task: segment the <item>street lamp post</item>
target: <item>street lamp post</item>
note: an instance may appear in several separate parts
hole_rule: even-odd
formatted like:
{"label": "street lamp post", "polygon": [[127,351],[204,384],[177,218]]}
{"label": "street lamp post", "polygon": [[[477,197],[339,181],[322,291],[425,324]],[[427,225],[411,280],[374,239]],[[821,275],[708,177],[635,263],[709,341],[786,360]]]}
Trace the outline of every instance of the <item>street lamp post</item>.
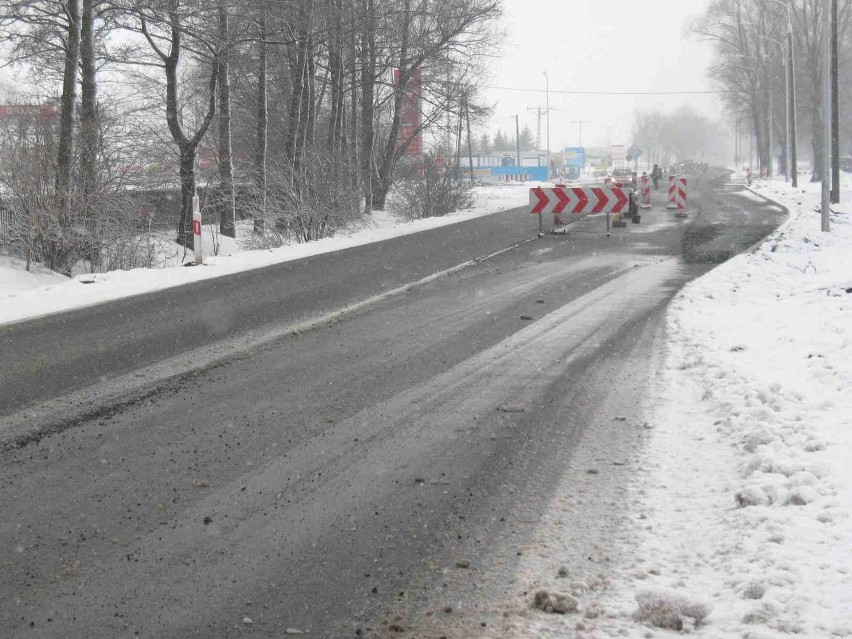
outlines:
{"label": "street lamp post", "polygon": [[768,99],[768,138],[769,150],[767,162],[768,178],[771,180],[773,176],[773,169],[774,127],[772,91],[772,75],[769,56],[767,56],[767,77]]}
{"label": "street lamp post", "polygon": [[840,136],[839,103],[838,51],[838,0],[831,0],[830,54],[831,96],[831,136],[832,182],[830,198],[832,203],[840,203]]}
{"label": "street lamp post", "polygon": [[592,121],[580,120],[570,122],[573,124],[578,124],[579,128],[578,147],[583,148],[582,138],[583,128],[583,124],[588,124]]}
{"label": "street lamp post", "polygon": [[787,11],[787,32],[786,36],[787,56],[786,68],[787,96],[787,137],[788,149],[787,162],[793,188],[798,188],[798,176],[797,157],[798,153],[796,120],[797,122],[795,62],[793,38],[792,8],[789,0],[769,0],[785,7]]}

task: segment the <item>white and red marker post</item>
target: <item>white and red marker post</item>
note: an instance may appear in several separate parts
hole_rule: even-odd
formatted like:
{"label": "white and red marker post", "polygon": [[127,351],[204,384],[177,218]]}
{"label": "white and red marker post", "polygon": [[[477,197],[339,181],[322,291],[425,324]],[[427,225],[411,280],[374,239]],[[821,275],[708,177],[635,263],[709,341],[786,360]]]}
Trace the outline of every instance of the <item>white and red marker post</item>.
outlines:
{"label": "white and red marker post", "polygon": [[193,241],[193,247],[196,265],[201,265],[203,261],[202,246],[202,220],[200,208],[200,199],[197,193],[193,196],[192,205],[192,219]]}
{"label": "white and red marker post", "polygon": [[667,208],[670,209],[677,209],[677,190],[676,185],[677,177],[673,175],[669,175],[669,182],[668,199]]}
{"label": "white and red marker post", "polygon": [[684,176],[676,179],[676,206],[678,213],[675,215],[681,217],[686,217],[687,213],[686,214],[688,191],[687,187],[688,185],[688,180]]}
{"label": "white and red marker post", "polygon": [[641,178],[641,195],[640,208],[647,209],[651,209],[651,188],[652,182],[650,177],[645,174]]}

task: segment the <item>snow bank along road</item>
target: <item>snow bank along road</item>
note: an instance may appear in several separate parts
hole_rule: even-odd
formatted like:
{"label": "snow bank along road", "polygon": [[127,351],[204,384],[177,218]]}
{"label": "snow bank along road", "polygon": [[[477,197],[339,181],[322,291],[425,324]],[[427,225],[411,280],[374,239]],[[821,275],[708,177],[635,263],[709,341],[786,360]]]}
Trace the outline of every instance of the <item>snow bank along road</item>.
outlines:
{"label": "snow bank along road", "polygon": [[[300,630],[315,637],[423,635],[445,619],[471,636],[493,636],[468,612],[499,596],[560,475],[588,456],[591,445],[622,451],[635,440],[612,416],[632,416],[657,351],[663,307],[683,283],[762,237],[784,219],[781,208],[745,197],[720,183],[694,194],[691,219],[675,221],[660,199],[642,221],[606,239],[602,220],[583,220],[568,237],[547,237],[309,332],[289,334],[229,363],[181,378],[153,393],[1,454],[4,489],[0,495],[0,625],[9,636],[277,637]],[[83,402],[90,383],[175,355],[176,346],[203,331],[189,347],[238,340],[241,331],[276,322],[295,323],[528,238],[536,222],[518,210],[410,237],[179,289],[2,328],[4,413],[39,415],[32,405],[75,390]],[[606,529],[618,523],[618,494],[611,493],[606,507],[577,505],[577,529]]]}

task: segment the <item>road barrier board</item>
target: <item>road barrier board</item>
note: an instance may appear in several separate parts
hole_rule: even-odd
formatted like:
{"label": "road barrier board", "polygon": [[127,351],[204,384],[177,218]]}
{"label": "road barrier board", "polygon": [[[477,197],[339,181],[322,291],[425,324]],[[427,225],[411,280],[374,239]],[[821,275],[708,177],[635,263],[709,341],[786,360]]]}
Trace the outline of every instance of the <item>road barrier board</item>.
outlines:
{"label": "road barrier board", "polygon": [[539,215],[550,213],[557,215],[564,213],[569,213],[573,215],[591,215],[609,213],[621,213],[627,210],[629,205],[629,198],[625,189],[614,187],[564,187],[537,187],[530,189],[530,213]]}

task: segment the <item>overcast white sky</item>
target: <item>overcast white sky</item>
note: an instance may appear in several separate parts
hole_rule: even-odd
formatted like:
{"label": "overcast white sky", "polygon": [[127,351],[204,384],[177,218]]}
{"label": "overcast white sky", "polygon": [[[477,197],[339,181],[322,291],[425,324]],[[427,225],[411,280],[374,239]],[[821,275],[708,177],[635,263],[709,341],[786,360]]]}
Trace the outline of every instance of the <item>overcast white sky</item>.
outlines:
{"label": "overcast white sky", "polygon": [[[560,94],[555,91],[686,91],[711,89],[705,75],[712,53],[708,43],[684,38],[685,27],[694,16],[701,15],[710,0],[504,0],[507,38],[503,56],[494,62],[492,85],[496,87],[514,87],[542,90],[538,93],[490,89],[487,94],[488,101],[497,105],[490,127],[492,133],[498,128],[514,136],[514,114],[521,114],[521,128],[527,123],[535,135],[536,115],[526,109],[545,105],[545,70],[549,73],[551,116],[551,150],[578,145],[578,126],[571,121],[583,120],[583,146],[606,145],[609,127],[612,144],[629,144],[634,111],[638,108],[672,110],[686,103],[713,117],[720,117],[721,107],[715,96],[583,96]],[[542,146],[546,145],[544,119],[542,129]]]}
{"label": "overcast white sky", "polygon": [[[679,96],[597,96],[560,94],[559,91],[686,91],[711,89],[705,75],[711,52],[708,43],[685,38],[685,28],[691,19],[702,13],[711,0],[505,0],[504,26],[507,36],[501,57],[494,58],[491,86],[538,90],[538,92],[489,89],[486,100],[497,107],[488,128],[492,134],[499,128],[514,137],[514,113],[521,116],[521,129],[527,123],[535,135],[536,115],[527,108],[545,105],[545,69],[549,73],[551,116],[551,150],[579,145],[577,120],[584,120],[582,146],[601,146],[610,141],[614,144],[629,144],[634,113],[637,108],[671,110],[688,103],[707,115],[718,118],[722,112],[716,96],[701,95]],[[11,74],[0,71],[0,90]],[[543,117],[542,146],[546,147],[546,129]]]}

